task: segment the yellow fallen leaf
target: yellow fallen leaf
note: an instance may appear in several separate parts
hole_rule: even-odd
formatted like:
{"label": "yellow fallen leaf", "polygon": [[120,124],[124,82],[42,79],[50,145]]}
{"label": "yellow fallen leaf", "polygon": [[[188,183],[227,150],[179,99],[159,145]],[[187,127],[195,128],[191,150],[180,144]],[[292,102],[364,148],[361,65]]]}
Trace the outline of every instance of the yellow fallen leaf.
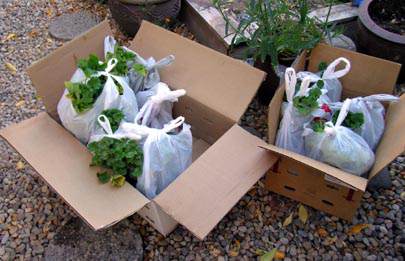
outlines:
{"label": "yellow fallen leaf", "polygon": [[283,225],[283,227],[285,227],[291,224],[292,223],[292,219],[293,215],[292,213],[284,220]]}
{"label": "yellow fallen leaf", "polygon": [[364,229],[370,226],[368,225],[370,224],[358,224],[350,228],[349,233],[350,234],[357,234],[363,230]]}
{"label": "yellow fallen leaf", "polygon": [[305,224],[308,218],[308,213],[306,209],[303,205],[300,204],[298,212],[299,219]]}
{"label": "yellow fallen leaf", "polygon": [[16,34],[15,33],[11,33],[7,35],[6,40],[12,40],[16,38]]}
{"label": "yellow fallen leaf", "polygon": [[217,248],[212,245],[211,244],[208,248],[212,256],[213,255],[215,257],[219,257],[217,256],[221,255],[221,251]]}
{"label": "yellow fallen leaf", "polygon": [[21,161],[18,161],[16,165],[16,169],[19,170],[24,169],[25,168],[25,164]]}
{"label": "yellow fallen leaf", "polygon": [[317,231],[320,237],[326,237],[328,234],[328,232],[323,228],[319,228]]}
{"label": "yellow fallen leaf", "polygon": [[16,107],[20,107],[24,105],[25,103],[25,101],[23,100],[20,101],[15,104]]}
{"label": "yellow fallen leaf", "polygon": [[5,65],[8,70],[13,74],[15,74],[17,71],[16,67],[11,63],[7,62],[6,61]]}
{"label": "yellow fallen leaf", "polygon": [[39,33],[38,32],[36,29],[34,29],[27,34],[32,38],[36,37],[36,35],[37,37]]}
{"label": "yellow fallen leaf", "polygon": [[235,257],[239,255],[240,246],[240,242],[237,240],[235,240],[235,243],[231,250],[229,251],[229,255],[233,257]]}
{"label": "yellow fallen leaf", "polygon": [[281,260],[285,258],[285,253],[277,250],[275,256],[276,259]]}
{"label": "yellow fallen leaf", "polygon": [[51,17],[53,13],[51,8],[48,8],[46,11],[48,17]]}
{"label": "yellow fallen leaf", "polygon": [[274,258],[277,252],[277,249],[275,248],[269,252],[265,252],[262,256],[261,255],[259,261],[272,261]]}

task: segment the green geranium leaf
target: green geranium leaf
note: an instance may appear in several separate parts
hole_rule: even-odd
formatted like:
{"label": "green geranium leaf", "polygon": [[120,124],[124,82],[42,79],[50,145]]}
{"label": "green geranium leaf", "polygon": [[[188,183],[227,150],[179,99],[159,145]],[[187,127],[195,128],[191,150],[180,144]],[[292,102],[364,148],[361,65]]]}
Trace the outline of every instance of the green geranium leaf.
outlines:
{"label": "green geranium leaf", "polygon": [[111,178],[111,175],[109,173],[105,172],[101,172],[97,173],[97,176],[100,182],[104,184],[109,182]]}

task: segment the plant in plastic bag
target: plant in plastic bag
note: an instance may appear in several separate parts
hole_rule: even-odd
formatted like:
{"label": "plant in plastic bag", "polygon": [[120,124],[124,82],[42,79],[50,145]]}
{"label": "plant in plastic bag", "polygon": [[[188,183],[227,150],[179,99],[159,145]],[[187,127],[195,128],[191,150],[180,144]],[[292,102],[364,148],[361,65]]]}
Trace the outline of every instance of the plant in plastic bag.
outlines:
{"label": "plant in plastic bag", "polygon": [[[317,73],[313,73],[308,71],[303,71],[298,73],[297,76],[300,80],[310,76],[311,81],[316,83],[317,85],[322,84],[324,89],[328,90],[326,94],[328,96],[331,102],[339,102],[341,98],[342,89],[342,85],[339,79],[345,75],[350,71],[351,65],[349,60],[343,57],[339,57],[327,66],[325,70],[321,70],[321,71]],[[340,63],[344,63],[345,67],[340,70],[336,70],[336,68]]]}
{"label": "plant in plastic bag", "polygon": [[[381,102],[396,102],[400,99],[396,96],[385,94],[377,94],[364,97],[353,98],[350,107],[350,113],[361,113],[364,119],[364,123],[359,128],[355,128],[354,131],[360,135],[369,145],[374,151],[383,135],[385,127],[385,108]],[[334,103],[332,106],[337,109],[341,107],[343,103]]]}
{"label": "plant in plastic bag", "polygon": [[[138,190],[151,199],[157,195],[163,190],[191,165],[192,153],[192,137],[190,125],[184,123],[184,117],[179,117],[165,125],[162,129],[155,129],[133,123],[129,123],[123,122],[119,129],[123,134],[128,133],[132,133],[143,136],[140,143],[143,145],[144,159],[142,175],[138,178],[137,185]],[[179,127],[182,130],[178,131]]]}
{"label": "plant in plastic bag", "polygon": [[374,153],[363,138],[349,128],[342,126],[342,124],[347,115],[351,100],[347,98],[342,107],[335,125],[330,121],[325,123],[323,131],[316,131],[306,125],[304,133],[303,132],[305,143],[305,151],[307,156],[319,161],[324,162],[353,174],[359,176],[370,170],[374,163]]}
{"label": "plant in plastic bag", "polygon": [[121,122],[124,118],[125,117],[122,111],[118,109],[112,108],[114,109],[108,109],[103,111],[101,114],[106,116],[109,121],[111,126],[112,132],[115,132],[118,128]]}
{"label": "plant in plastic bag", "polygon": [[282,148],[298,153],[303,154],[304,152],[304,143],[302,135],[303,129],[303,125],[308,122],[312,119],[311,113],[302,114],[294,105],[294,99],[298,96],[303,96],[307,93],[309,84],[310,83],[309,79],[304,79],[297,94],[295,94],[295,88],[297,80],[294,68],[287,68],[285,74],[285,87],[287,102],[283,109],[283,116],[280,123],[279,129],[277,133],[275,145]]}
{"label": "plant in plastic bag", "polygon": [[178,101],[178,98],[185,95],[186,91],[182,89],[173,91],[170,90],[167,84],[159,82],[154,88],[156,88],[156,94],[148,98],[147,100],[140,110],[135,119],[135,121],[137,124],[159,129],[163,128],[164,125],[170,122],[173,118],[172,113],[173,103]]}
{"label": "plant in plastic bag", "polygon": [[[87,143],[91,135],[95,130],[96,126],[96,120],[103,110],[113,108],[119,109],[124,113],[126,121],[133,121],[138,111],[138,107],[134,93],[130,88],[126,77],[118,76],[111,73],[117,64],[117,60],[114,58],[107,62],[107,65],[104,71],[99,71],[95,73],[89,78],[85,75],[82,69],[77,69],[60,100],[57,107],[58,114],[64,127],[74,134],[82,143]],[[100,94],[100,81],[104,82],[101,88]]]}
{"label": "plant in plastic bag", "polygon": [[[131,135],[129,136],[117,134],[113,134],[110,123],[106,116],[102,115],[98,119],[100,124],[105,130],[107,134],[105,135],[99,135],[95,137],[92,137],[92,141],[88,144],[88,148],[93,155],[90,166],[99,166],[107,169],[107,171],[99,172],[97,175],[101,183],[107,183],[111,180],[112,185],[119,187],[124,184],[127,177],[135,180],[142,174],[143,154],[141,149]],[[135,138],[139,138],[139,136],[135,136]]]}

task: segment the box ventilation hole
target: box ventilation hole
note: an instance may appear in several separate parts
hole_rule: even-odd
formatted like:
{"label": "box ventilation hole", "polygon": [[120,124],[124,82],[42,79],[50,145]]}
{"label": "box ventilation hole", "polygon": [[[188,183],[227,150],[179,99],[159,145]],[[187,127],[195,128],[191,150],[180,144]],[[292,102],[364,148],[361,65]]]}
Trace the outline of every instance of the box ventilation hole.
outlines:
{"label": "box ventilation hole", "polygon": [[338,192],[339,188],[329,184],[326,184],[326,187],[330,188],[328,189],[337,190]]}
{"label": "box ventilation hole", "polygon": [[330,206],[334,206],[335,205],[331,202],[326,200],[322,200],[323,203]]}
{"label": "box ventilation hole", "polygon": [[285,185],[284,188],[290,191],[295,191],[296,189],[292,187],[288,186]]}
{"label": "box ventilation hole", "polygon": [[287,171],[288,173],[293,176],[299,176],[299,174],[295,172],[288,170]]}

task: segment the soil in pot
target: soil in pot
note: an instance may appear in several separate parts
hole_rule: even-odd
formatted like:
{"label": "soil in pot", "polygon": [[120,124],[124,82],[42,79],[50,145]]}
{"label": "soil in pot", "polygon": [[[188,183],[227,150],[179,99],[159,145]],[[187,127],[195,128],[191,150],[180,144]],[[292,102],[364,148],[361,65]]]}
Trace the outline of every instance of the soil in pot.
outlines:
{"label": "soil in pot", "polygon": [[[260,60],[255,61],[254,66],[259,69],[267,73],[266,77],[259,88],[257,95],[259,102],[263,105],[268,106],[277,89],[280,83],[280,79],[276,73],[272,65],[270,57],[263,62],[259,59]],[[279,58],[279,64],[287,67],[291,66],[292,62],[294,61],[295,57],[286,57],[283,56]]]}
{"label": "soil in pot", "polygon": [[405,35],[405,0],[374,0],[369,7],[369,13],[372,20],[381,27],[388,31],[401,35]]}

